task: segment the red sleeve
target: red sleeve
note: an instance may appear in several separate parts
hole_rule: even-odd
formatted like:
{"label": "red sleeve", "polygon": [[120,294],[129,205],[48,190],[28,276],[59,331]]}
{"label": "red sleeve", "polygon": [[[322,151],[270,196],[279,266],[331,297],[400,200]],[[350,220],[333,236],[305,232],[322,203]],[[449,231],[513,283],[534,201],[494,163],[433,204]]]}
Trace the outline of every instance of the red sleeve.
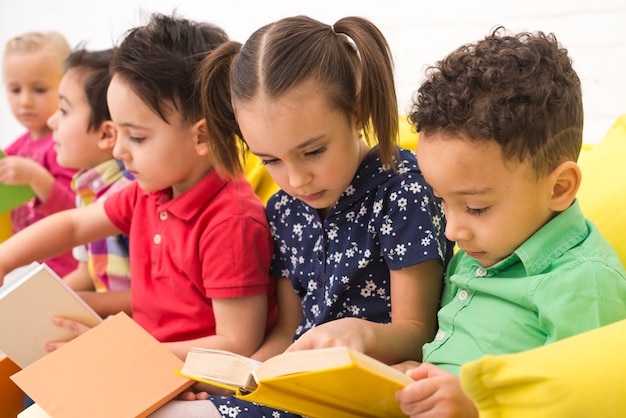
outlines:
{"label": "red sleeve", "polygon": [[216,226],[202,236],[200,244],[204,286],[208,297],[215,298],[238,297],[264,294],[268,293],[269,269],[273,248],[273,241],[266,221],[245,215],[232,216],[232,217]]}
{"label": "red sleeve", "polygon": [[137,200],[137,198],[141,192],[137,182],[133,182],[115,193],[107,197],[104,202],[104,208],[108,217],[114,225],[121,230],[124,235],[130,235],[130,230],[132,222],[132,216]]}

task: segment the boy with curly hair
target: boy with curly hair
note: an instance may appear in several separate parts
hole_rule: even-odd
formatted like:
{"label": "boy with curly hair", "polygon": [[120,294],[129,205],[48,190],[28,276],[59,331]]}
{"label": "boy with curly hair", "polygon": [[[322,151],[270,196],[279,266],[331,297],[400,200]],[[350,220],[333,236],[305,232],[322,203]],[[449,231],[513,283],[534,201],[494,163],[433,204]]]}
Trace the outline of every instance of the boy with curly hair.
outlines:
{"label": "boy with curly hair", "polygon": [[401,365],[415,381],[397,393],[403,412],[412,417],[477,417],[478,413],[471,400],[463,393],[458,376],[461,365],[486,355],[518,352],[540,346],[626,318],[626,273],[617,255],[592,223],[584,217],[575,196],[582,177],[577,161],[582,143],[583,113],[581,85],[567,52],[552,34],[526,32],[510,35],[500,26],[483,40],[460,47],[430,69],[415,97],[410,119],[420,134],[417,157],[424,176],[442,202],[447,220],[446,237],[457,242],[460,249],[448,266],[441,308],[438,314],[439,328],[434,340],[423,347],[423,363],[408,362]]}

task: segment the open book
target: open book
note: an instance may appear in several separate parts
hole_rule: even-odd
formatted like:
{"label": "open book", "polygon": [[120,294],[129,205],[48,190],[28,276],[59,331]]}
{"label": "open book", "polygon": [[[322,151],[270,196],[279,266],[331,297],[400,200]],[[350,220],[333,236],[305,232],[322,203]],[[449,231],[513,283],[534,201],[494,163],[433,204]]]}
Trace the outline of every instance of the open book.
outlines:
{"label": "open book", "polygon": [[35,262],[19,271],[20,276],[13,280],[5,278],[6,284],[0,288],[0,350],[4,353],[20,367],[24,368],[48,353],[44,349],[45,343],[51,341],[63,341],[68,340],[74,336],[71,332],[52,324],[51,319],[54,315],[75,320],[92,327],[103,321],[94,310],[88,305],[51,269],[45,264]]}
{"label": "open book", "polygon": [[249,401],[311,417],[351,418],[356,417],[403,417],[394,395],[396,391],[413,380],[401,372],[373,358],[345,347],[328,348],[297,351],[280,354],[262,363],[226,351],[193,348],[188,352],[183,368],[176,373],[194,380],[235,391],[236,397]]}
{"label": "open book", "polygon": [[[0,214],[4,213],[22,204],[35,196],[34,192],[29,185],[7,185],[3,183],[0,183]],[[6,157],[4,153],[0,150],[0,158]]]}

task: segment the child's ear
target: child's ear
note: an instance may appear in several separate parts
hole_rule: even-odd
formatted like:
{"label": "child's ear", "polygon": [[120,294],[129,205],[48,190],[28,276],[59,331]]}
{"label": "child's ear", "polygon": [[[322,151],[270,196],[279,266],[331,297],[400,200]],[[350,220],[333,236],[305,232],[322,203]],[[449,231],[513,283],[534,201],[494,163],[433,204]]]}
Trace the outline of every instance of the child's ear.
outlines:
{"label": "child's ear", "polygon": [[201,119],[192,126],[192,134],[196,139],[196,150],[197,154],[201,156],[205,156],[209,154],[209,146],[207,128],[205,119]]}
{"label": "child's ear", "polygon": [[556,212],[561,212],[567,209],[574,200],[581,182],[581,171],[577,163],[571,161],[567,161],[562,163],[551,172],[549,176],[552,186],[551,205],[550,209]]}
{"label": "child's ear", "polygon": [[106,150],[110,149],[112,150],[115,145],[117,137],[117,130],[115,124],[109,120],[102,123],[99,130],[100,134],[98,141],[98,148],[102,150]]}

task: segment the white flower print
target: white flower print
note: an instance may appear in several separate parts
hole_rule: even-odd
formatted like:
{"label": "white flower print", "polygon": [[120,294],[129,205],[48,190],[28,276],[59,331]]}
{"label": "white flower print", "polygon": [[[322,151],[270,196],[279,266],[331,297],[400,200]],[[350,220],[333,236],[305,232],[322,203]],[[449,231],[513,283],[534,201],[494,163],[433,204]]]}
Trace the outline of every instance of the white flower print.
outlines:
{"label": "white flower print", "polygon": [[308,290],[309,292],[313,292],[318,289],[317,282],[314,280],[309,280],[308,285]]}
{"label": "white flower print", "polygon": [[408,202],[406,198],[400,198],[398,201],[398,206],[400,209],[400,211],[405,211],[407,207]]}
{"label": "white flower print", "polygon": [[367,207],[364,205],[362,205],[359,211],[359,216],[365,216],[367,213]]}
{"label": "white flower print", "polygon": [[320,315],[320,310],[318,305],[316,304],[311,306],[310,312],[316,317]]}
{"label": "white flower print", "polygon": [[395,252],[397,255],[402,256],[406,254],[406,248],[404,244],[398,244],[397,246],[396,244]]}
{"label": "white flower print", "polygon": [[428,237],[423,237],[421,241],[421,245],[426,247],[430,245],[431,241],[432,241],[430,236]]}
{"label": "white flower print", "polygon": [[356,189],[352,184],[350,185],[349,185],[345,192],[346,195],[349,196],[353,195],[356,191]]}
{"label": "white flower print", "polygon": [[381,212],[382,208],[382,201],[380,200],[373,203],[373,211],[374,215],[378,215]]}
{"label": "white flower print", "polygon": [[381,226],[381,233],[384,235],[388,235],[392,233],[393,231],[393,227],[388,223],[386,223]]}
{"label": "white flower print", "polygon": [[370,261],[369,259],[361,259],[358,263],[358,267],[359,269],[363,269],[367,267]]}
{"label": "white flower print", "polygon": [[338,232],[336,227],[332,228],[328,231],[328,236],[329,240],[333,240],[338,237]]}
{"label": "white flower print", "polygon": [[416,194],[421,193],[422,189],[422,185],[418,183],[412,183],[409,185],[409,189],[412,193]]}
{"label": "white flower print", "polygon": [[392,202],[396,200],[398,195],[398,193],[396,192],[392,192],[389,197],[390,201],[392,201]]}
{"label": "white flower print", "polygon": [[299,223],[293,226],[293,231],[296,235],[300,236],[302,235],[302,231],[303,225]]}

